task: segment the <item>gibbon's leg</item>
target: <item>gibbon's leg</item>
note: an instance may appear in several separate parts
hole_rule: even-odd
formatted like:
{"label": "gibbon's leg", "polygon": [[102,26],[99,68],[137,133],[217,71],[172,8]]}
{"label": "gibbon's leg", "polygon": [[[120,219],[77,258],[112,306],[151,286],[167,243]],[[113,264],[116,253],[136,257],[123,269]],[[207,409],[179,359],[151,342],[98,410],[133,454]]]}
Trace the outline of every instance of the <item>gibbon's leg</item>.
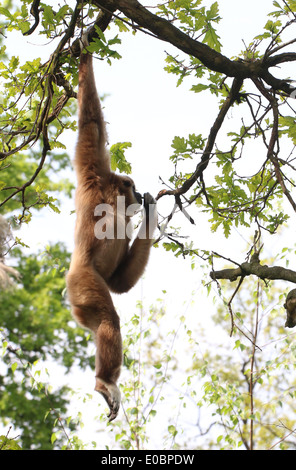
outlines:
{"label": "gibbon's leg", "polygon": [[106,146],[107,137],[106,128],[99,98],[96,89],[92,60],[92,55],[86,52],[80,54],[79,73],[78,104],[78,140],[76,148],[75,163],[78,177],[92,170],[94,173],[102,175],[106,172],[110,172],[110,158]]}
{"label": "gibbon's leg", "polygon": [[126,292],[132,288],[140,278],[144,271],[148,261],[152,242],[153,233],[157,225],[157,217],[156,202],[152,196],[148,193],[144,193],[144,203],[145,217],[141,225],[139,232],[128,253],[116,270],[108,282],[108,284],[113,292],[120,293]]}
{"label": "gibbon's leg", "polygon": [[67,276],[67,288],[68,294],[72,307],[72,313],[76,320],[84,327],[91,330],[94,334],[96,345],[96,381],[95,390],[102,394],[108,404],[110,411],[108,416],[110,421],[116,417],[120,406],[120,392],[116,384],[119,377],[122,363],[122,343],[120,329],[120,321],[115,309],[107,286],[104,281],[96,271],[91,266],[75,267],[75,269],[70,271]]}

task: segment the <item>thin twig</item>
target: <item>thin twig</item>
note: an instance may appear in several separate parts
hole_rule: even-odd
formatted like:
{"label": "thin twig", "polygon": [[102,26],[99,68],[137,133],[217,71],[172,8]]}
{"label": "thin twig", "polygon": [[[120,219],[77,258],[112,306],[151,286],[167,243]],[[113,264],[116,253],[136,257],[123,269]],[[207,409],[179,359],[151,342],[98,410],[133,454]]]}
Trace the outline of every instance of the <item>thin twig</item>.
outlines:
{"label": "thin twig", "polygon": [[232,336],[234,328],[235,325],[234,320],[231,304],[235,296],[239,290],[243,282],[244,278],[244,276],[243,275],[240,279],[238,284],[235,290],[228,303],[229,304],[227,304],[231,319],[231,326],[230,337]]}

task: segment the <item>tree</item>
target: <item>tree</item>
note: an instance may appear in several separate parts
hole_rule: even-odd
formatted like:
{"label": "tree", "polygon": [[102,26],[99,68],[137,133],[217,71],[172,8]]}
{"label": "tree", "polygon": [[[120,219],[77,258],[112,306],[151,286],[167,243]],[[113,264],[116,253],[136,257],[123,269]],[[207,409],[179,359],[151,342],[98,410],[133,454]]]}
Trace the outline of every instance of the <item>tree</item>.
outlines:
{"label": "tree", "polygon": [[[294,178],[295,115],[294,100],[296,94],[289,66],[296,58],[293,48],[295,41],[292,29],[296,21],[296,6],[293,0],[275,0],[263,30],[232,59],[222,54],[223,37],[219,37],[219,3],[183,0],[160,2],[146,8],[136,0],[69,1],[62,6],[51,6],[49,2],[23,0],[18,4],[8,0],[1,5],[3,39],[8,45],[11,31],[19,31],[24,36],[36,37],[42,35],[51,41],[52,47],[43,61],[38,57],[23,63],[20,57],[10,57],[3,44],[1,51],[0,75],[2,79],[0,124],[1,134],[0,171],[1,209],[13,226],[29,223],[35,211],[47,206],[59,212],[59,198],[71,194],[74,185],[68,180],[55,177],[71,164],[62,139],[63,132],[76,129],[74,114],[77,85],[77,58],[80,52],[79,37],[88,28],[90,43],[89,50],[101,59],[111,62],[120,58],[118,50],[122,35],[131,32],[136,36],[145,33],[165,43],[167,48],[166,71],[176,76],[178,86],[190,83],[192,92],[215,96],[218,108],[208,135],[193,133],[173,138],[170,160],[174,169],[173,175],[162,175],[163,188],[157,194],[158,201],[169,199],[172,209],[160,221],[160,232],[156,243],[177,256],[191,259],[193,264],[206,263],[205,285],[220,288],[220,281],[237,282],[227,306],[231,322],[231,334],[237,333],[238,321],[232,310],[232,303],[250,276],[267,281],[281,280],[283,289],[296,281],[296,272],[284,265],[263,265],[261,260],[267,257],[262,243],[284,232],[295,216],[296,204],[293,198]],[[230,258],[214,246],[198,247],[195,239],[184,242],[189,231],[188,223],[194,226],[196,219],[205,215],[208,226],[217,236],[217,247],[221,233],[230,243],[233,229],[242,228],[251,240],[244,260]],[[131,143],[123,142],[111,146],[112,166],[120,171],[131,172],[130,166],[124,156]],[[33,346],[42,355],[48,339],[44,338],[43,346]],[[17,252],[19,267],[23,269],[21,253]],[[9,338],[18,348],[21,339]],[[181,230],[170,227],[181,220]],[[24,292],[34,293],[29,282]],[[43,335],[52,335],[50,327]],[[79,354],[72,343],[72,353]],[[72,362],[73,355],[63,359]],[[33,352],[28,361],[35,360]],[[55,301],[48,309],[56,307]]]}
{"label": "tree", "polygon": [[[259,280],[255,283],[247,279],[248,287],[235,297],[233,310],[237,324],[235,328],[235,339],[230,350],[222,341],[215,349],[205,348],[203,355],[199,354],[193,362],[196,369],[203,378],[203,395],[199,403],[201,410],[200,429],[209,429],[202,442],[215,449],[243,449],[247,450],[294,449],[295,415],[294,397],[295,391],[294,373],[295,365],[295,335],[286,333],[276,307],[273,303],[276,296],[281,294]],[[229,327],[229,317],[232,313],[225,316],[225,309],[219,307],[213,321],[223,329]],[[203,408],[205,404],[211,408],[211,417],[208,423],[203,416]],[[226,299],[229,294],[227,284],[224,280],[223,291]]]}
{"label": "tree", "polygon": [[[9,177],[10,161],[14,155],[22,152],[34,143],[40,150],[35,157],[39,163],[32,176],[32,153],[23,157],[28,173],[12,187],[2,182],[2,191],[5,197],[0,206],[11,208],[21,207],[20,220],[28,216],[31,207],[54,203],[42,188],[47,188],[47,193],[53,189],[49,181],[37,183],[37,178],[46,161],[51,167],[65,165],[65,156],[58,156],[49,151],[63,146],[58,139],[63,131],[74,126],[69,117],[69,106],[76,93],[73,88],[77,85],[77,64],[72,59],[79,54],[79,36],[82,28],[90,28],[89,36],[93,41],[89,49],[109,61],[120,56],[113,48],[120,40],[118,34],[107,40],[103,32],[111,24],[116,25],[120,33],[127,30],[144,31],[174,46],[184,53],[184,57],[167,55],[167,71],[177,75],[179,84],[190,74],[196,82],[191,89],[196,93],[208,90],[220,100],[220,109],[207,138],[200,135],[191,135],[187,138],[176,137],[172,145],[174,152],[171,158],[175,166],[175,174],[167,179],[172,188],[159,191],[158,198],[173,197],[177,208],[187,215],[187,209],[195,206],[209,213],[209,222],[216,231],[222,225],[225,236],[229,236],[232,226],[256,226],[260,235],[263,230],[274,234],[286,221],[289,214],[279,209],[278,204],[286,199],[295,212],[296,207],[290,191],[293,169],[291,152],[280,153],[279,139],[295,143],[293,104],[294,88],[290,79],[275,77],[274,68],[295,61],[296,54],[288,51],[295,41],[287,36],[295,21],[294,2],[274,2],[274,9],[262,32],[235,60],[221,55],[221,41],[215,29],[220,20],[217,1],[208,8],[201,6],[201,2],[173,1],[160,4],[153,13],[136,1],[110,1],[65,5],[57,11],[45,3],[40,8],[40,2],[23,2],[12,14],[8,8],[1,7],[5,18],[4,27],[7,31],[14,29],[21,30],[24,35],[34,34],[38,25],[42,24],[39,33],[58,41],[58,45],[48,61],[42,64],[38,58],[22,65],[16,56],[2,63],[1,73],[8,91],[2,101],[2,134],[5,139],[1,156],[3,176]],[[247,141],[261,140],[260,157],[252,175],[238,175],[236,167],[247,153]],[[228,132],[229,141],[223,147],[218,137],[230,109],[245,116],[239,129]],[[181,163],[196,156],[192,171],[184,173]],[[207,176],[209,162],[216,164],[215,180]],[[175,246],[187,254],[188,248],[174,241]],[[116,146],[114,161],[120,160]],[[240,276],[248,273],[243,266]],[[29,15],[28,4],[33,3]],[[167,219],[173,219],[173,212]],[[24,105],[23,97],[28,97]],[[266,279],[270,273],[264,273]]]}
{"label": "tree", "polygon": [[48,384],[43,375],[41,362],[54,361],[57,366],[63,367],[66,374],[71,371],[74,361],[79,363],[82,368],[93,365],[87,354],[88,340],[88,333],[76,327],[69,316],[69,310],[62,293],[65,288],[64,271],[69,262],[69,254],[63,246],[47,246],[46,252],[25,256],[18,247],[14,249],[13,254],[17,262],[20,279],[17,286],[11,286],[1,292],[1,325],[2,355],[4,368],[0,376],[0,400],[1,418],[13,422],[15,427],[22,430],[21,437],[21,446],[25,449],[52,449],[51,435],[62,430],[59,446],[71,444],[68,433],[76,428],[75,421],[67,418],[69,399],[69,387],[65,385],[58,386],[51,382],[54,378],[50,378]]}

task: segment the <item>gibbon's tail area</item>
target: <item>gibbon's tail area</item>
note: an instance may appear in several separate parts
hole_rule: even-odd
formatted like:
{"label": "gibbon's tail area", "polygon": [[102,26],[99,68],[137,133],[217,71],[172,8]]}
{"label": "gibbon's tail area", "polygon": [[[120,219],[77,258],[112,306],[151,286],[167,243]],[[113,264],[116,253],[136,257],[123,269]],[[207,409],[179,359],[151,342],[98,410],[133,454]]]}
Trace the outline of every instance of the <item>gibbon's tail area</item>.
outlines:
{"label": "gibbon's tail area", "polygon": [[[75,244],[67,279],[67,290],[73,316],[79,324],[93,332],[96,345],[96,367],[95,390],[102,394],[109,407],[109,420],[113,420],[117,415],[120,405],[120,393],[117,386],[122,360],[122,343],[120,329],[120,321],[112,301],[110,290],[121,293],[126,292],[134,286],[143,273],[148,261],[154,231],[157,225],[156,201],[148,192],[144,196],[144,216],[139,232],[131,246],[127,231],[131,217],[126,210],[134,204],[138,207],[142,197],[136,190],[134,182],[130,177],[113,173],[110,168],[110,157],[106,147],[107,134],[99,98],[96,89],[91,55],[83,52],[80,57],[79,74],[78,107],[79,108],[78,135],[74,164],[77,177],[77,184],[75,202],[76,211]],[[114,220],[108,219],[106,223],[112,223],[123,230],[124,236],[119,238],[100,236],[95,232],[95,227],[101,216],[94,215],[101,212],[96,210],[101,204],[108,205]],[[119,196],[124,198],[125,214],[118,213],[117,200]]]}

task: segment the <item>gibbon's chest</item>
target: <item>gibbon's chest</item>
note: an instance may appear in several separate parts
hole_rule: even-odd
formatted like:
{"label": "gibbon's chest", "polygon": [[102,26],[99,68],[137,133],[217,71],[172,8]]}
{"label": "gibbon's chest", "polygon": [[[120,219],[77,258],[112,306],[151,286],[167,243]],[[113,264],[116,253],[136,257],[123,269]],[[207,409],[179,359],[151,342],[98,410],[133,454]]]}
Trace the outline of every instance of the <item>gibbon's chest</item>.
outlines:
{"label": "gibbon's chest", "polygon": [[94,218],[93,221],[93,225],[94,235],[97,240],[126,240],[127,238],[131,239],[133,228],[130,221],[130,217],[127,217],[125,213],[125,207],[120,208],[115,205],[111,205],[106,203],[99,203],[94,209],[93,214]]}
{"label": "gibbon's chest", "polygon": [[105,280],[108,281],[119,265],[123,262],[124,258],[127,253],[128,249],[128,240],[115,240],[105,240],[103,243],[99,244],[98,249],[94,253],[94,265],[96,269]]}
{"label": "gibbon's chest", "polygon": [[99,217],[94,226],[95,243],[94,256],[94,262],[97,270],[106,280],[110,277],[123,260],[127,252],[132,231],[130,227],[130,220],[124,214],[111,212],[106,211],[103,216]]}
{"label": "gibbon's chest", "polygon": [[133,224],[129,217],[125,215],[124,211],[118,210],[114,207],[110,205],[101,203],[92,210],[87,209],[78,211],[77,215],[75,233],[75,244],[80,253],[84,253],[86,258],[91,262],[98,272],[105,280],[109,279],[118,266],[123,260],[128,250],[129,243],[133,233]]}

